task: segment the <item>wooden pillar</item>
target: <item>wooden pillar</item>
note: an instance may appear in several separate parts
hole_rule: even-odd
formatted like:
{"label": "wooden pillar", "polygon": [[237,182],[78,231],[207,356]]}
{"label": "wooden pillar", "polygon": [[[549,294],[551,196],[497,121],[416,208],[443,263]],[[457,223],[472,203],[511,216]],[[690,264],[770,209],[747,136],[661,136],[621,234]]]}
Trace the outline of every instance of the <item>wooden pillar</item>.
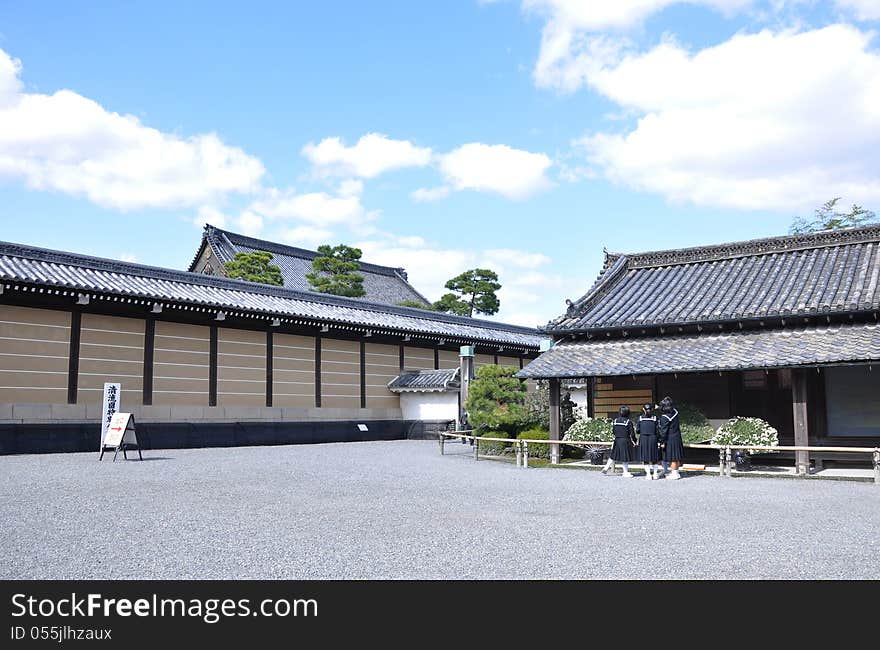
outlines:
{"label": "wooden pillar", "polygon": [[595,418],[595,393],[594,395],[596,379],[591,377],[587,379],[587,414],[589,418]]}
{"label": "wooden pillar", "polygon": [[[794,370],[792,376],[793,415],[794,425],[794,440],[795,446],[808,446],[809,442],[808,411],[808,390],[806,370]],[[805,475],[809,473],[809,451],[796,451],[796,474]]]}
{"label": "wooden pillar", "polygon": [[[552,377],[549,381],[550,434],[548,438],[552,441],[560,441],[560,380]],[[560,459],[560,445],[556,444],[551,444],[551,464],[558,464]]]}

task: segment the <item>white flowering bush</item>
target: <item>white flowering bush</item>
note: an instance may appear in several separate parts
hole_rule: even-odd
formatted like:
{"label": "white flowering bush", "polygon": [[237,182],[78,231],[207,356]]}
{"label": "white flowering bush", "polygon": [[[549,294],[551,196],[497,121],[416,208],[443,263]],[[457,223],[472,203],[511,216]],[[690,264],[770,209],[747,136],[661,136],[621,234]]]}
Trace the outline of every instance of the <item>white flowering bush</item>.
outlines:
{"label": "white flowering bush", "polygon": [[[778,446],[778,431],[768,423],[760,418],[744,417],[734,417],[718,428],[712,439],[712,443],[718,445],[735,445]],[[747,450],[751,453],[756,450]]]}
{"label": "white flowering bush", "polygon": [[580,411],[574,424],[570,427],[563,437],[563,442],[568,441],[579,441],[612,442],[614,438],[612,422],[611,419],[582,417]]}

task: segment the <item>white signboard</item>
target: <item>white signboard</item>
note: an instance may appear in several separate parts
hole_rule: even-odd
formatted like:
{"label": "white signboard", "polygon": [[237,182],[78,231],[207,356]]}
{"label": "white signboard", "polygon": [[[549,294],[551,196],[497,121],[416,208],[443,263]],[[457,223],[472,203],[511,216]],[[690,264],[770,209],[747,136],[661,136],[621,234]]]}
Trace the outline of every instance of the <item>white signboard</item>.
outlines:
{"label": "white signboard", "polygon": [[105,383],[103,393],[102,417],[101,440],[101,445],[104,445],[108,428],[113,415],[119,411],[121,407],[121,383]]}
{"label": "white signboard", "polygon": [[[104,446],[109,447],[119,447],[122,443],[127,431],[132,428],[129,425],[131,418],[131,414],[125,413],[115,413],[112,417],[108,427],[107,434],[104,441]],[[129,437],[135,432],[131,431]],[[130,442],[130,440],[125,440],[125,442]]]}
{"label": "white signboard", "polygon": [[139,444],[136,438],[134,417],[129,413],[118,412],[112,416],[108,427],[106,436],[102,446],[99,461],[103,459],[104,452],[109,448],[114,449],[114,463],[119,451],[123,451],[123,455],[127,459],[126,450],[133,448],[137,448],[139,459],[143,460]]}

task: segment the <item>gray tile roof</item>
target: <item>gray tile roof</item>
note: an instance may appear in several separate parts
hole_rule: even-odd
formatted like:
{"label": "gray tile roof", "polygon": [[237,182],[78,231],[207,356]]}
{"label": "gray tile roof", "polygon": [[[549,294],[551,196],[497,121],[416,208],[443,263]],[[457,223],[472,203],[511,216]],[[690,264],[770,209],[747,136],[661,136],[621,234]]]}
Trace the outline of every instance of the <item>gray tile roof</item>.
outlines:
{"label": "gray tile roof", "polygon": [[611,340],[566,342],[558,344],[527,365],[518,375],[525,378],[584,377],[775,368],[875,360],[880,360],[880,324],[853,324],[848,325],[734,332],[647,338],[624,338]]}
{"label": "gray tile roof", "polygon": [[635,254],[606,254],[606,265],[601,275],[589,292],[570,305],[567,313],[550,322],[545,329],[550,332],[564,332],[748,320],[795,315],[848,313],[880,310],[880,226],[863,227],[694,248]]}
{"label": "gray tile roof", "polygon": [[405,392],[444,392],[448,390],[458,389],[460,384],[458,380],[459,368],[454,369],[422,370],[405,371],[388,384],[389,390],[396,393]]}
{"label": "gray tile roof", "polygon": [[0,280],[3,286],[14,291],[21,285],[57,293],[61,290],[114,299],[189,305],[191,309],[206,311],[225,311],[231,314],[268,319],[279,318],[290,322],[332,324],[342,327],[353,326],[381,333],[407,333],[458,342],[491,344],[522,350],[536,350],[542,338],[534,329],[417,309],[370,303],[347,298],[294,290],[219,277],[123,262],[9,243],[0,242]]}
{"label": "gray tile roof", "polygon": [[[194,266],[205,245],[209,245],[221,262],[228,262],[239,252],[267,251],[273,255],[272,263],[278,266],[284,278],[286,287],[302,291],[312,291],[305,274],[313,272],[312,260],[319,256],[317,252],[226,231],[206,224],[203,234],[202,245],[189,267],[189,271],[195,271]],[[362,301],[390,304],[395,304],[408,300],[431,304],[407,281],[407,275],[404,269],[383,266],[362,262],[360,272],[364,278],[363,284],[366,295],[357,299]]]}

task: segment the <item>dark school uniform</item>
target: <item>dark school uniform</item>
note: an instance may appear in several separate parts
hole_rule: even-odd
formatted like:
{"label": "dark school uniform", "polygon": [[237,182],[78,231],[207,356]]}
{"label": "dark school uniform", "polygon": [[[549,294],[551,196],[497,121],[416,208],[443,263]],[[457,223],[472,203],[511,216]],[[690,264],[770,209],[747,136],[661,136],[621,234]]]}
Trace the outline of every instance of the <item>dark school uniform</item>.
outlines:
{"label": "dark school uniform", "polygon": [[635,453],[634,449],[635,439],[635,430],[632,421],[628,418],[618,418],[613,421],[613,429],[615,438],[610,455],[611,459],[618,462],[631,462],[635,460]]}
{"label": "dark school uniform", "polygon": [[670,462],[677,462],[683,460],[684,456],[684,450],[678,414],[678,410],[674,410],[669,414],[661,414],[659,426],[661,444],[665,445],[663,453],[663,460]]}
{"label": "dark school uniform", "polygon": [[658,420],[656,416],[647,417],[645,416],[640,416],[637,429],[639,435],[638,442],[637,455],[639,460],[645,463],[658,463],[660,459]]}

